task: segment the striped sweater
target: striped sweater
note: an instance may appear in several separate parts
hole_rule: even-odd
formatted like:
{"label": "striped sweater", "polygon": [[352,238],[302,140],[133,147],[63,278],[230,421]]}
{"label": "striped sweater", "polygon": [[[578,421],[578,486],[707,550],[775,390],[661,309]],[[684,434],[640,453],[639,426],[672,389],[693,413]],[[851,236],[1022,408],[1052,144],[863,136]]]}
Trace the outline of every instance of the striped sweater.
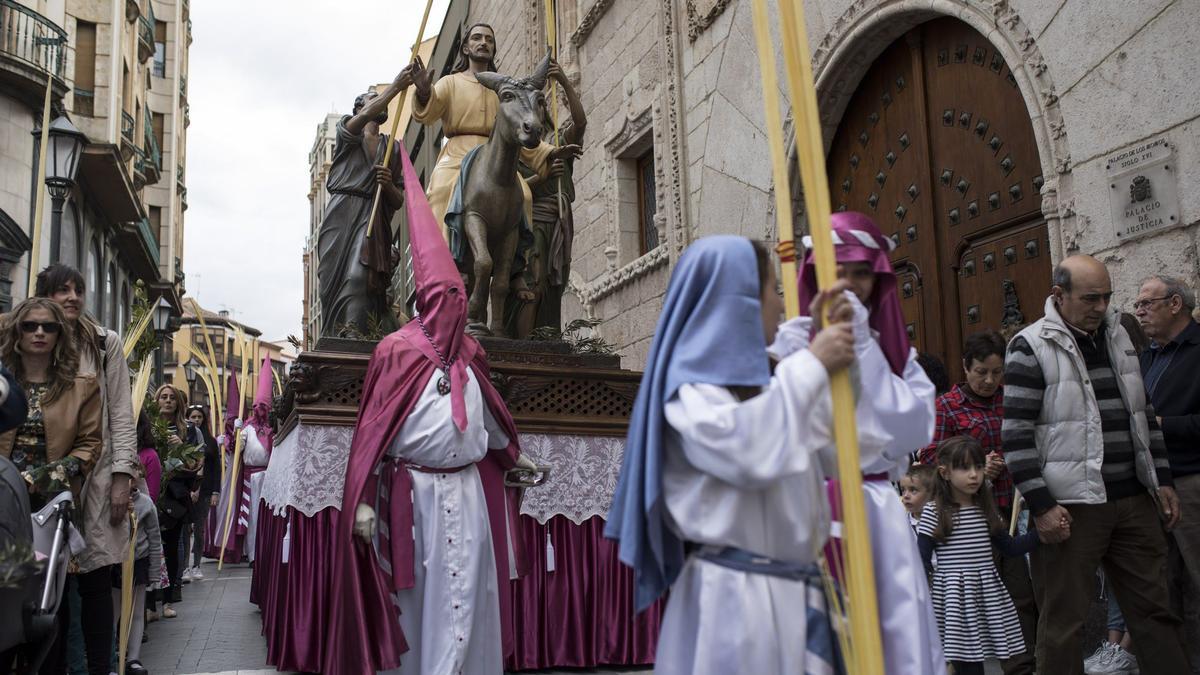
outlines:
{"label": "striped sweater", "polygon": [[[1002,436],[1006,460],[1018,488],[1036,515],[1056,506],[1057,501],[1047,487],[1042,475],[1042,458],[1035,441],[1035,427],[1042,414],[1046,386],[1041,367],[1032,348],[1023,336],[1017,336],[1010,345],[1005,367],[1006,397]],[[1130,414],[1123,400],[1107,349],[1103,325],[1094,337],[1071,329],[1088,371],[1088,378],[1099,408],[1104,447],[1101,473],[1108,501],[1141,494],[1145,489],[1138,478],[1135,466],[1135,445],[1131,429]],[[1152,407],[1147,403],[1146,413],[1150,434],[1150,448],[1160,486],[1172,486],[1172,481],[1163,436],[1156,422]]]}

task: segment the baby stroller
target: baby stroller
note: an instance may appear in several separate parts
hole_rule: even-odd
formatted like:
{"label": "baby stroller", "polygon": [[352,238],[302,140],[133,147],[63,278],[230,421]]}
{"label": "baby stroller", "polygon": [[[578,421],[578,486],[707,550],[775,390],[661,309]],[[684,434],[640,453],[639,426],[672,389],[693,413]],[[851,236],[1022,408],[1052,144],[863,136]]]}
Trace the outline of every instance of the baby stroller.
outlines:
{"label": "baby stroller", "polygon": [[9,585],[0,589],[0,674],[9,672],[15,657],[18,672],[37,672],[55,642],[59,607],[64,598],[67,570],[71,555],[71,520],[73,501],[70,491],[64,491],[31,516],[27,488],[18,470],[7,458],[0,457],[0,525],[0,550],[19,557],[22,551],[33,553],[34,561],[14,562],[9,568]]}

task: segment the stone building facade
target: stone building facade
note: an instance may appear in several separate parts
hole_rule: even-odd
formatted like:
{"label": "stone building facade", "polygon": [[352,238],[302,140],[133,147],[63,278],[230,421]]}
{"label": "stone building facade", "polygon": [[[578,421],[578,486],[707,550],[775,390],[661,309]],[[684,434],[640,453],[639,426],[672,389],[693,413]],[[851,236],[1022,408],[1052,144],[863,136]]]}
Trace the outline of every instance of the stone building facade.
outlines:
{"label": "stone building facade", "polygon": [[[870,209],[885,231],[904,243],[893,260],[912,274],[905,305],[917,343],[952,360],[964,333],[1040,316],[1052,263],[1077,252],[1103,259],[1112,271],[1117,304],[1127,308],[1142,276],[1165,271],[1197,283],[1200,273],[1200,193],[1191,188],[1200,184],[1200,87],[1194,79],[1200,56],[1183,46],[1200,28],[1200,14],[1191,0],[1063,0],[806,0],[805,9],[835,207]],[[773,191],[750,3],[743,0],[558,0],[560,59],[580,90],[590,120],[584,155],[576,169],[575,242],[570,292],[564,300],[564,320],[585,316],[601,319],[600,334],[620,350],[625,368],[643,366],[672,264],[690,241],[709,234],[729,232],[775,240]],[[489,22],[497,32],[501,71],[524,75],[546,50],[542,1],[474,0],[468,20]],[[905,84],[922,86],[926,98],[910,105],[918,130],[892,128]],[[993,75],[995,85],[977,101],[966,84],[952,86],[955,64],[968,79]],[[1160,218],[1141,230],[1122,221],[1158,201]],[[801,190],[794,175],[789,186],[800,231],[804,228]],[[1155,199],[1140,204],[1133,180],[1153,180]],[[960,93],[962,101],[935,110],[934,102]],[[893,189],[907,191],[912,201],[887,202]],[[883,103],[867,101],[870,87],[881,87]],[[895,67],[910,75],[887,80],[879,79]],[[901,170],[912,157],[925,167]],[[874,174],[852,175],[862,162]],[[1144,173],[1131,158],[1153,163]],[[956,146],[968,148],[951,167]]]}
{"label": "stone building facade", "polygon": [[52,105],[55,113],[64,113],[86,138],[73,186],[63,202],[59,250],[51,251],[51,198],[46,196],[39,268],[56,259],[79,268],[87,282],[89,310],[104,324],[123,330],[129,319],[135,282],[146,282],[152,299],[165,296],[178,312],[183,288],[183,213],[187,209],[185,179],[186,129],[190,121],[187,102],[187,55],[192,39],[188,0],[68,0],[64,1],[0,0],[0,69],[5,83],[0,89],[0,257],[0,302],[18,301],[28,294],[29,255],[39,138],[33,134],[40,124],[47,74],[53,77]]}

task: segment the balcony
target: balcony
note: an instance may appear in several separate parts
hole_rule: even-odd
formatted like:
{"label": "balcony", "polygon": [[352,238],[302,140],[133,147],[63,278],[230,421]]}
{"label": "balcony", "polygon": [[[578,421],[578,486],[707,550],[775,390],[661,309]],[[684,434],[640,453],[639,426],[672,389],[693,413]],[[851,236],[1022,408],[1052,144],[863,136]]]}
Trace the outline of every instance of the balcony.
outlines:
{"label": "balcony", "polygon": [[152,113],[147,107],[143,115],[144,122],[143,136],[146,159],[146,168],[145,175],[148,184],[154,184],[160,180],[162,172],[162,155],[155,136],[152,123]]}
{"label": "balcony", "polygon": [[143,15],[138,17],[138,56],[139,62],[144,63],[153,55],[155,50],[154,43],[154,31],[153,24],[150,19]]}
{"label": "balcony", "polygon": [[185,128],[190,126],[190,104],[185,103],[183,107],[184,115],[184,124]]}
{"label": "balcony", "polygon": [[180,76],[180,87],[179,91],[181,102],[186,102],[187,98],[187,78],[184,76]]}
{"label": "balcony", "polygon": [[156,268],[159,263],[159,243],[148,218],[143,218],[138,223],[138,234],[142,244],[153,261]]}
{"label": "balcony", "polygon": [[125,150],[126,147],[132,148],[136,146],[134,139],[135,121],[134,117],[126,111],[122,111],[121,135],[122,143],[122,154],[128,157],[130,153]]}
{"label": "balcony", "polygon": [[186,35],[187,43],[190,47],[193,41],[192,28],[192,22],[190,18],[187,18],[185,22],[186,26]]}
{"label": "balcony", "polygon": [[56,95],[63,96],[66,91],[63,85],[66,59],[66,32],[45,17],[12,0],[0,0],[0,89],[7,90],[11,87],[40,107],[44,95],[48,74],[57,78]]}
{"label": "balcony", "polygon": [[146,153],[141,147],[134,146],[132,150],[133,160],[133,170],[132,174],[135,190],[140,190],[146,185],[147,181],[146,174],[148,161]]}

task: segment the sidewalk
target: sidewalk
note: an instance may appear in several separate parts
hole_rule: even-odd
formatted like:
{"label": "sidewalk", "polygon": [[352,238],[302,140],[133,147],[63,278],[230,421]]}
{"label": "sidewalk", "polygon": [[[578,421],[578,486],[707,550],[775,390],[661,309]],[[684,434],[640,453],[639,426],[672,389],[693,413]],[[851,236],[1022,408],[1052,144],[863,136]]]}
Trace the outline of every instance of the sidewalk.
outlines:
{"label": "sidewalk", "polygon": [[266,664],[266,646],[261,634],[260,613],[249,601],[251,570],[247,565],[226,565],[218,576],[216,562],[205,562],[201,567],[206,579],[186,585],[183,590],[184,601],[173,606],[179,614],[176,619],[162,619],[146,626],[150,639],[142,647],[142,662],[152,675],[228,672],[253,673],[275,673]]}

